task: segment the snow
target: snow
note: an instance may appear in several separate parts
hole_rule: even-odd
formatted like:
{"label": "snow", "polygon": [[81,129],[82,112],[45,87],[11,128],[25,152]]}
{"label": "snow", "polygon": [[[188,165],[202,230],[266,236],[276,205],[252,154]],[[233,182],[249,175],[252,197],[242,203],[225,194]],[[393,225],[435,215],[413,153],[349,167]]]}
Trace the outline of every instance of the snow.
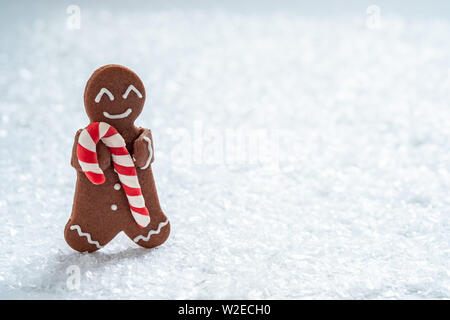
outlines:
{"label": "snow", "polygon": [[[366,28],[364,17],[307,17],[289,13],[242,14],[228,11],[177,10],[125,13],[82,9],[81,30],[67,30],[64,12],[33,21],[5,39],[0,48],[0,166],[0,298],[91,299],[218,299],[283,299],[304,298],[363,299],[450,298],[450,150],[450,67],[449,54],[450,22],[383,17],[381,29]],[[122,233],[97,254],[80,254],[68,248],[62,233],[71,211],[76,171],[69,164],[74,133],[88,124],[83,105],[84,82],[98,66],[118,62],[136,71],[146,85],[148,100],[137,124],[153,129],[156,160],[153,167],[161,203],[172,224],[172,235],[162,247],[150,251],[139,247]],[[73,285],[73,270],[80,272],[79,287]]]}

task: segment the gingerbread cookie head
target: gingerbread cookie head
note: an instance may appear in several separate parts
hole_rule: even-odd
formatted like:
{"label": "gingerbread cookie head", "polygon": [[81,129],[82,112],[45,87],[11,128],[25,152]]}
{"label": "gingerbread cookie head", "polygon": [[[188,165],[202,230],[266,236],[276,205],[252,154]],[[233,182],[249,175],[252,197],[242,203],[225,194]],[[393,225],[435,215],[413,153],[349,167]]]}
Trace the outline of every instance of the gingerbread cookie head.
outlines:
{"label": "gingerbread cookie head", "polygon": [[146,95],[144,86],[141,80],[134,72],[127,68],[119,65],[106,65],[96,70],[89,79],[86,86],[84,96],[84,101],[86,112],[92,122],[106,122],[117,128],[131,126],[142,111],[144,104]]}

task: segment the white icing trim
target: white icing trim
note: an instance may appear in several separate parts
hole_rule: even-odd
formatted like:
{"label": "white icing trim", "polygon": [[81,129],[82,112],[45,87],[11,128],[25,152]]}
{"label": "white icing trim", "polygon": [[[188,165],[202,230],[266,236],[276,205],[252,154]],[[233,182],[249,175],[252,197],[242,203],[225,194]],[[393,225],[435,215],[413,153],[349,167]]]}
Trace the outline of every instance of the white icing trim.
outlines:
{"label": "white icing trim", "polygon": [[149,241],[151,236],[151,235],[155,234],[159,234],[161,230],[162,227],[166,226],[169,222],[167,219],[166,221],[159,223],[157,230],[150,230],[147,236],[148,237],[145,237],[142,235],[137,236],[133,241],[137,243],[140,240]]}
{"label": "white icing trim", "polygon": [[143,169],[145,169],[149,166],[153,155],[153,150],[151,144],[151,139],[145,136],[142,138],[146,141],[147,141],[148,146],[149,156],[147,160],[145,165],[139,169],[145,170]]}
{"label": "white icing trim", "polygon": [[104,111],[103,114],[106,118],[113,119],[120,119],[125,118],[130,114],[132,113],[132,109],[130,108],[129,107],[126,111],[120,114],[114,115],[109,114],[108,112]]}
{"label": "white icing trim", "polygon": [[111,101],[115,100],[113,95],[109,90],[105,88],[101,88],[99,92],[95,98],[95,102],[98,103],[99,103],[103,95],[104,94],[106,93]]}
{"label": "white icing trim", "polygon": [[142,94],[132,85],[129,85],[129,86],[124,94],[122,95],[123,99],[126,99],[130,92],[133,91],[134,91],[139,98],[142,98]]}
{"label": "white icing trim", "polygon": [[78,225],[72,225],[71,227],[70,225],[70,230],[77,230],[79,236],[81,237],[83,236],[87,238],[88,243],[96,245],[97,248],[100,249],[102,248],[98,241],[93,241],[90,234],[82,232],[81,227]]}

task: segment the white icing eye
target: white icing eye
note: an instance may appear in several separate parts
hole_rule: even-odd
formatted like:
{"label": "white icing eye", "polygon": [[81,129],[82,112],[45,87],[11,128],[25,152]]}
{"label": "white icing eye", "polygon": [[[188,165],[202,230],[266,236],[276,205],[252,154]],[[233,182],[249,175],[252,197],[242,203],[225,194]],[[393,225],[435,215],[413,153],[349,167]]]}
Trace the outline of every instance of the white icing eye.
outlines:
{"label": "white icing eye", "polygon": [[104,88],[102,88],[97,95],[94,102],[99,103],[103,95],[103,94],[107,94],[110,100],[112,101],[114,100],[114,96],[112,94],[108,89]]}
{"label": "white icing eye", "polygon": [[126,91],[123,95],[124,96],[122,96],[125,100],[131,91],[134,91],[139,98],[142,98],[142,94],[132,85],[129,85],[129,86]]}

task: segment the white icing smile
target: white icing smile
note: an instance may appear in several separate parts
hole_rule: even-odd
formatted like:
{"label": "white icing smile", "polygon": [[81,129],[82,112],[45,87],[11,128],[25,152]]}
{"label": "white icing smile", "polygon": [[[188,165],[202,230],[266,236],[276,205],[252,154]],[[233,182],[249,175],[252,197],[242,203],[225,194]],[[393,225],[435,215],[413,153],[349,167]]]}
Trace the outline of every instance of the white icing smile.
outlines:
{"label": "white icing smile", "polygon": [[106,118],[113,119],[120,119],[125,118],[129,115],[131,114],[132,110],[131,108],[128,108],[126,111],[120,114],[112,115],[105,111],[104,110],[103,114]]}

